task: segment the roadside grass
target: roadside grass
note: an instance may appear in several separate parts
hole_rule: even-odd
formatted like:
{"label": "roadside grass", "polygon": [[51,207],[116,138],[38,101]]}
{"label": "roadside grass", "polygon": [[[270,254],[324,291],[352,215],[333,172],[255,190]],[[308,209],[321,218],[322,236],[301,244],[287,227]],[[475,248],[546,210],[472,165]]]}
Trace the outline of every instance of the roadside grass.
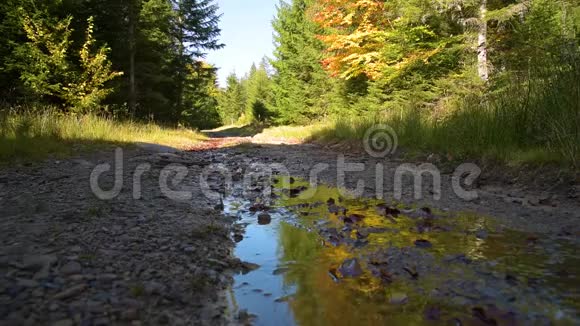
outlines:
{"label": "roadside grass", "polygon": [[8,162],[18,160],[27,161],[41,159],[51,156],[58,157],[65,157],[75,153],[110,147],[114,145],[126,145],[138,142],[151,143],[180,148],[186,148],[204,139],[203,135],[195,131],[184,129],[168,128],[150,123],[149,124],[127,121],[117,121],[113,119],[90,115],[78,116],[64,115],[52,110],[41,112],[30,111],[26,112],[3,112],[0,116],[0,162]]}
{"label": "roadside grass", "polygon": [[320,123],[307,126],[283,126],[271,127],[263,130],[261,134],[257,135],[257,139],[271,140],[290,141],[300,143],[309,142],[307,141],[313,140],[313,135],[317,134],[322,131],[327,124],[323,123]]}
{"label": "roadside grass", "polygon": [[[555,113],[550,110],[542,111],[523,111],[516,107],[511,107],[486,104],[462,107],[448,117],[438,120],[429,115],[409,110],[380,117],[366,118],[340,118],[326,124],[316,132],[307,136],[312,140],[327,141],[363,141],[366,131],[379,124],[388,125],[395,130],[399,144],[407,149],[421,152],[442,154],[459,159],[476,159],[498,161],[508,165],[535,164],[561,164],[579,168],[580,142],[580,135],[574,121],[578,122],[577,116],[563,112]],[[531,126],[522,122],[528,120]]]}
{"label": "roadside grass", "polygon": [[399,144],[410,152],[433,153],[441,154],[454,159],[477,159],[515,166],[553,164],[571,167],[578,170],[580,165],[580,63],[567,70],[563,70],[551,77],[519,83],[483,97],[475,96],[447,101],[438,115],[436,110],[425,112],[409,107],[370,117],[342,117],[332,119],[306,127],[278,127],[265,130],[267,135],[281,135],[307,141],[336,142],[362,142],[368,129],[379,124],[385,124],[393,128],[397,135]]}

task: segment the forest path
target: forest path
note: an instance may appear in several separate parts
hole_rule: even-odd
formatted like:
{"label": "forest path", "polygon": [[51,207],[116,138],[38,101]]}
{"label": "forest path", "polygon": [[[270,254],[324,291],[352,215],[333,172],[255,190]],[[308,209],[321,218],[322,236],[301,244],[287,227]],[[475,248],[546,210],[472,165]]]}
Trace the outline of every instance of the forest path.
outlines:
{"label": "forest path", "polygon": [[[359,152],[340,151],[313,144],[256,143],[253,137],[231,137],[222,133],[221,137],[211,138],[190,151],[159,152],[159,148],[126,148],[122,150],[121,189],[112,199],[100,200],[93,190],[91,175],[105,164],[115,167],[118,162],[112,149],[63,160],[49,160],[35,164],[8,167],[0,171],[0,272],[0,324],[104,324],[129,323],[140,320],[145,323],[180,325],[203,324],[225,324],[224,313],[228,304],[222,295],[232,285],[234,272],[255,268],[230,255],[235,244],[230,234],[236,230],[235,219],[223,214],[219,200],[207,196],[199,181],[208,167],[219,163],[231,172],[234,180],[243,180],[243,174],[251,170],[255,163],[283,165],[295,178],[308,180],[312,172],[323,163],[327,167],[316,176],[321,184],[355,189],[359,181],[364,183],[363,197],[372,198],[380,191],[375,167],[381,162],[385,171],[383,192],[388,203],[392,203],[393,173],[401,164],[422,162],[409,162],[402,158],[376,159]],[[404,179],[402,204],[445,212],[468,212],[495,217],[498,222],[490,236],[505,229],[516,230],[530,234],[528,241],[551,245],[560,237],[578,239],[580,232],[580,208],[574,183],[564,182],[557,187],[546,185],[536,178],[537,184],[490,178],[492,171],[485,170],[475,188],[479,193],[477,200],[465,201],[457,197],[452,188],[452,168],[441,166],[441,199],[433,198],[433,184],[426,182],[421,190],[422,199],[414,199],[413,179]],[[164,177],[166,169],[178,165],[187,167],[188,175],[176,184],[163,188]],[[338,180],[340,162],[364,164],[365,170],[347,173],[346,180]],[[98,176],[98,184],[105,190],[111,190],[118,179],[111,169]],[[207,178],[211,190],[222,191],[225,182],[218,176]],[[578,274],[573,268],[567,274],[574,282]],[[184,197],[178,197],[174,191],[184,191]]]}

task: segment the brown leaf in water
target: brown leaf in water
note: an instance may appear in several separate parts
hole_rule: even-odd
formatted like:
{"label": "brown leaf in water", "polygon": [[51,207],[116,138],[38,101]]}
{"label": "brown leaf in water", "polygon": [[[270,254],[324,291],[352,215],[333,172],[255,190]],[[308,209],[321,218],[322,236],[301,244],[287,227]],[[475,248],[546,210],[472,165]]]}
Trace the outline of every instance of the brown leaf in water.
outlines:
{"label": "brown leaf in water", "polygon": [[303,191],[307,190],[307,187],[303,186],[301,186],[299,187],[290,189],[289,192],[290,197],[298,197]]}
{"label": "brown leaf in water", "polygon": [[330,269],[328,272],[329,275],[333,281],[333,282],[338,283],[340,282],[340,278],[338,277],[336,269]]}
{"label": "brown leaf in water", "polygon": [[410,275],[413,280],[417,280],[419,276],[419,275],[415,268],[406,267],[402,268]]}
{"label": "brown leaf in water", "polygon": [[389,284],[393,282],[393,275],[391,274],[387,271],[383,269],[380,269],[380,273],[379,278],[384,282]]}

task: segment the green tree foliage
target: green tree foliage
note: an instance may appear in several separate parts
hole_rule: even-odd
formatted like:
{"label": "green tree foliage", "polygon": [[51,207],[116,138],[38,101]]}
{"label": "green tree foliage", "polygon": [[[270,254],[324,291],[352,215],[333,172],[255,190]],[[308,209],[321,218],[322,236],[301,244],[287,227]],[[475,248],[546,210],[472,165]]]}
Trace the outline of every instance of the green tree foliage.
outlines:
{"label": "green tree foliage", "polygon": [[252,65],[248,74],[242,78],[238,78],[235,73],[230,74],[227,79],[225,88],[220,92],[219,101],[219,110],[221,119],[224,124],[232,124],[236,123],[245,124],[271,122],[277,113],[274,108],[273,103],[274,97],[272,93],[272,82],[268,60],[264,58],[257,68],[255,64]]}
{"label": "green tree foliage", "polygon": [[273,81],[274,104],[276,113],[276,120],[280,123],[307,123],[325,116],[330,113],[334,99],[336,82],[330,80],[320,63],[323,57],[324,44],[315,36],[324,32],[310,19],[308,10],[313,1],[309,0],[297,0],[290,3],[283,1],[279,3],[277,15],[273,22],[274,36],[276,47],[272,64],[275,70]]}
{"label": "green tree foliage", "polygon": [[246,99],[244,115],[241,120],[246,123],[259,122],[263,122],[269,119],[272,114],[271,99],[271,81],[267,69],[268,64],[266,59],[263,59],[258,68],[254,65],[251,67],[250,72],[245,83],[246,95]]}
{"label": "green tree foliage", "polygon": [[71,110],[79,112],[87,112],[96,109],[101,101],[112,91],[103,84],[120,75],[120,73],[111,71],[111,64],[107,57],[108,48],[102,47],[95,51],[93,49],[94,40],[93,35],[93,19],[89,17],[86,33],[86,38],[78,57],[80,62],[75,66],[71,59],[71,31],[70,24],[73,17],[68,17],[62,20],[46,18],[46,13],[38,12],[33,17],[29,15],[20,7],[23,28],[29,41],[16,48],[16,56],[21,60],[21,79],[25,85],[33,94],[58,98]]}
{"label": "green tree foliage", "polygon": [[225,89],[221,91],[218,98],[219,106],[219,113],[223,124],[228,125],[233,124],[239,120],[245,110],[247,97],[244,83],[237,77],[235,73],[233,73],[228,76]]}
{"label": "green tree foliage", "polygon": [[200,129],[205,128],[214,128],[219,126],[221,122],[220,116],[218,110],[218,104],[219,90],[217,86],[217,80],[216,69],[212,66],[200,61],[187,67],[187,71],[185,95],[183,108],[179,121],[186,126]]}
{"label": "green tree foliage", "polygon": [[[36,101],[65,103],[69,109],[81,112],[104,105],[116,115],[130,115],[136,118],[201,127],[205,122],[215,126],[216,116],[215,71],[201,62],[206,52],[223,46],[218,40],[220,34],[218,9],[213,0],[90,0],[83,1],[63,0],[5,0],[0,5],[0,80],[3,95],[11,102]],[[13,86],[6,81],[21,80]],[[123,72],[121,76],[114,71]]]}
{"label": "green tree foliage", "polygon": [[439,114],[442,108],[453,99],[492,91],[511,81],[516,76],[521,79],[532,78],[531,73],[543,66],[545,75],[553,75],[566,55],[568,64],[578,51],[578,3],[571,0],[452,0],[434,1],[414,0],[398,1],[364,0],[296,0],[280,3],[274,24],[276,47],[274,61],[274,100],[278,121],[284,123],[305,123],[327,115],[378,115],[409,108],[418,108]]}

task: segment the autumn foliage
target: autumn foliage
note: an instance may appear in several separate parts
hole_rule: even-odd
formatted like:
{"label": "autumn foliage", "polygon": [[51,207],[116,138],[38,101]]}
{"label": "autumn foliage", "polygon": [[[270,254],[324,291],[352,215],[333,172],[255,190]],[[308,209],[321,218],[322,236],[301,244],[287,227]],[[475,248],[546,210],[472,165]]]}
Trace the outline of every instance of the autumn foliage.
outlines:
{"label": "autumn foliage", "polygon": [[363,73],[372,79],[378,78],[385,63],[381,55],[381,51],[387,38],[388,19],[386,14],[384,1],[378,0],[319,0],[317,5],[318,9],[315,15],[315,21],[332,32],[318,36],[328,47],[326,51],[326,57],[323,61],[324,67],[334,75],[349,78]]}

